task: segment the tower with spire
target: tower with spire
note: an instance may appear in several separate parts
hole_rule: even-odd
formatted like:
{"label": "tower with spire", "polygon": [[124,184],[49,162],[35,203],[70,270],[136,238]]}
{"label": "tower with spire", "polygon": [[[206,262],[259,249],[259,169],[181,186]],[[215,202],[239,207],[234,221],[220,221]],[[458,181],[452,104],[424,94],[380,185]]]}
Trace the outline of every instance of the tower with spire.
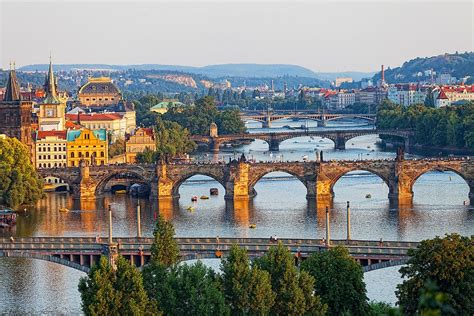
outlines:
{"label": "tower with spire", "polygon": [[18,138],[20,141],[28,146],[32,154],[32,160],[34,160],[32,134],[32,102],[22,100],[20,89],[16,74],[15,66],[14,62],[10,64],[10,69],[6,86],[6,89],[3,100],[0,100],[0,134],[4,134],[10,137]]}
{"label": "tower with spire", "polygon": [[41,102],[40,106],[39,117],[38,115],[39,130],[43,131],[54,130],[60,131],[65,129],[65,114],[66,106],[65,102],[61,101],[58,96],[57,89],[57,80],[55,80],[52,64],[51,55],[50,58],[49,69],[45,79],[44,87],[45,93],[45,99]]}

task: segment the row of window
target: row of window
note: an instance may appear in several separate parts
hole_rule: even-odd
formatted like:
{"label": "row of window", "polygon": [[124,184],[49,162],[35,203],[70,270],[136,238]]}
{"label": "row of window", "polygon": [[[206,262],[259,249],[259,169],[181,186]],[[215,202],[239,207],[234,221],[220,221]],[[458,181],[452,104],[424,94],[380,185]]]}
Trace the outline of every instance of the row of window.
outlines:
{"label": "row of window", "polygon": [[[51,151],[51,147],[50,146],[46,147],[40,147],[42,146],[38,147],[38,151],[41,152],[49,152]],[[53,151],[66,151],[66,147],[65,146],[63,147],[53,147]]]}
{"label": "row of window", "polygon": [[[86,101],[91,101],[89,100],[96,101],[96,98],[91,98],[93,99],[87,98],[86,97]],[[104,101],[108,101],[109,99],[109,98],[104,98]],[[110,100],[113,101],[116,99],[112,97],[111,99],[110,97]],[[98,101],[102,101],[102,98],[98,98]]]}
{"label": "row of window", "polygon": [[[90,145],[80,146],[81,145],[77,146],[77,148],[81,148],[83,147],[87,149],[88,148],[94,148],[98,147],[100,148],[104,148],[104,145],[95,146],[97,145],[89,146]],[[70,146],[71,149],[75,148],[75,146]]]}
{"label": "row of window", "polygon": [[[80,161],[71,161],[70,164],[70,166],[74,167],[78,167],[80,163]],[[98,165],[105,165],[105,161],[96,161],[95,164]]]}
{"label": "row of window", "polygon": [[49,160],[53,158],[51,157],[55,157],[52,159],[66,159],[66,155],[39,155],[38,158],[40,160]]}
{"label": "row of window", "polygon": [[[99,156],[104,159],[105,155],[103,151],[99,153],[92,152],[94,153],[90,154],[88,153],[90,152],[78,152],[78,153],[77,157],[80,158],[87,157],[85,158],[94,157],[99,157]],[[71,152],[70,154],[70,158],[76,158],[75,153],[76,152]]]}
{"label": "row of window", "polygon": [[66,163],[64,162],[65,163],[60,162],[58,163],[54,162],[56,163],[40,163],[38,164],[39,168],[44,168],[61,167],[66,167]]}
{"label": "row of window", "polygon": [[49,178],[45,180],[47,181],[45,182],[50,183],[65,183],[62,179],[56,178],[53,179]]}

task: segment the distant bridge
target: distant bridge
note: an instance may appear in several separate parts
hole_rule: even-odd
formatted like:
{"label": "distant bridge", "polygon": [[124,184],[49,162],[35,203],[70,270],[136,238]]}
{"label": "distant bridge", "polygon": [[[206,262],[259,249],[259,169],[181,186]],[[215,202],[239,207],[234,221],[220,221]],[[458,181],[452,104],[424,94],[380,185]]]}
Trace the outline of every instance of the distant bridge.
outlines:
{"label": "distant bridge", "polygon": [[286,140],[293,138],[305,136],[313,136],[331,139],[335,144],[335,148],[341,150],[345,149],[345,145],[347,141],[358,136],[371,135],[395,136],[403,140],[407,151],[410,146],[410,140],[414,134],[414,130],[394,129],[351,129],[349,130],[308,130],[292,132],[266,133],[250,133],[223,135],[205,136],[195,135],[191,136],[192,140],[198,143],[202,143],[207,144],[212,152],[218,152],[221,144],[242,140],[252,140],[259,139],[269,143],[269,151],[278,151],[280,143]]}
{"label": "distant bridge", "polygon": [[[141,237],[116,238],[110,243],[108,239],[98,240],[94,237],[30,237],[28,238],[16,238],[12,241],[8,238],[0,238],[0,257],[24,258],[39,259],[67,266],[85,272],[89,272],[92,265],[97,264],[101,256],[113,257],[117,254],[122,255],[137,267],[141,267],[148,263],[151,255],[150,251],[153,239]],[[358,261],[363,267],[364,272],[396,265],[404,264],[408,259],[407,250],[418,246],[418,242],[407,242],[385,241],[381,244],[377,241],[349,240],[331,240],[331,246],[342,245],[348,249],[352,257]],[[180,249],[180,260],[215,258],[227,256],[233,244],[246,248],[251,258],[263,256],[275,243],[266,238],[206,238],[182,238],[176,238]],[[279,239],[295,256],[295,260],[299,256],[303,259],[309,256],[313,253],[327,250],[327,247],[321,239]]]}
{"label": "distant bridge", "polygon": [[318,126],[326,126],[328,121],[343,119],[360,119],[365,120],[372,123],[375,123],[377,115],[375,114],[339,114],[321,113],[317,113],[309,111],[296,111],[292,112],[288,111],[281,111],[279,112],[241,112],[240,116],[243,121],[253,121],[262,122],[263,128],[270,128],[273,121],[284,119],[312,120],[318,122]]}

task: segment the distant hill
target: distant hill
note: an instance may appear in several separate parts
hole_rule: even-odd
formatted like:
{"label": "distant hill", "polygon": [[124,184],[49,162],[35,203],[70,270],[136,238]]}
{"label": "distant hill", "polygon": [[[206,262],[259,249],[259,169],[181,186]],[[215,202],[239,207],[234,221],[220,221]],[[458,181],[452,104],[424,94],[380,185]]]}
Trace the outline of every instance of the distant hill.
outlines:
{"label": "distant hill", "polygon": [[[432,69],[438,74],[443,73],[447,73],[454,77],[459,78],[467,76],[474,76],[474,52],[447,54],[430,57],[420,58],[416,58],[406,62],[400,67],[390,69],[390,68],[385,71],[385,80],[389,83],[393,83],[414,82],[429,79],[430,75],[425,75],[425,71]],[[381,78],[380,72],[372,76],[375,82]]]}
{"label": "distant hill", "polygon": [[[331,81],[338,77],[351,77],[356,81],[365,78],[373,76],[375,72],[336,72],[332,73],[328,72],[324,73],[315,72],[302,66],[286,64],[229,64],[211,65],[199,67],[176,65],[147,64],[137,65],[120,65],[98,64],[54,64],[55,71],[87,70],[96,71],[120,71],[132,69],[137,70],[154,70],[180,72],[203,75],[212,78],[236,77],[255,78],[274,78],[286,76],[295,77],[316,78],[322,80],[327,80]],[[38,71],[47,71],[49,65],[45,64],[34,64],[21,67],[19,70],[31,72]]]}

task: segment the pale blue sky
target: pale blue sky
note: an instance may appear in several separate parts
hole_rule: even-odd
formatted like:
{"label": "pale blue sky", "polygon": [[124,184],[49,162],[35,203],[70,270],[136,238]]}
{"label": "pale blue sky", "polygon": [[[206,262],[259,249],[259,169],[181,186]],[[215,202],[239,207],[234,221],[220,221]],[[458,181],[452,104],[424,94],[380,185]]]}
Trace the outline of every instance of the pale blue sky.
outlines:
{"label": "pale blue sky", "polygon": [[87,63],[138,64],[149,63],[191,65],[196,66],[225,63],[285,63],[301,65],[316,71],[343,71],[350,70],[367,71],[378,70],[381,64],[394,67],[409,59],[419,56],[428,56],[457,51],[473,51],[473,1],[353,1],[233,1],[229,0],[213,1],[80,1],[48,1],[0,0],[1,38],[0,63],[6,69],[10,59],[15,59],[18,66],[35,63],[46,63],[51,50],[54,63]]}

